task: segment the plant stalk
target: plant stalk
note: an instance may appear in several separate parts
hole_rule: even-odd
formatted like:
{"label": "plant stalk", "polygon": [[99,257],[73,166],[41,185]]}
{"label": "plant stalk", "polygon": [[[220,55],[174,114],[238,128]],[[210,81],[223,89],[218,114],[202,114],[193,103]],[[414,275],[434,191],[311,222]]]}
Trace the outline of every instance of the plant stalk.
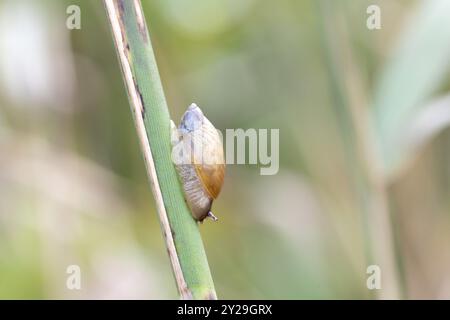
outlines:
{"label": "plant stalk", "polygon": [[[325,59],[330,77],[330,86],[335,103],[336,112],[343,137],[346,159],[349,164],[349,174],[354,187],[363,224],[365,253],[368,265],[374,264],[380,266],[382,273],[382,289],[375,292],[378,299],[401,299],[403,291],[395,245],[395,239],[388,199],[386,182],[382,177],[379,164],[380,158],[376,151],[368,114],[365,108],[368,104],[363,86],[355,64],[351,48],[344,29],[339,29],[337,19],[333,19],[332,12],[336,15],[340,14],[332,10],[331,1],[320,1],[319,9],[323,16],[323,22],[320,28],[324,48],[327,55]],[[339,55],[339,51],[331,35],[338,29],[340,32],[340,39],[342,48],[350,48]],[[329,26],[334,22],[334,30]],[[355,83],[362,87],[355,88]],[[342,75],[347,74],[347,79]]]}
{"label": "plant stalk", "polygon": [[184,198],[184,194],[171,158],[170,127],[170,117],[145,19],[140,0],[104,0],[105,5],[126,88],[129,98],[132,112],[150,183],[155,200],[158,214],[163,234],[179,293],[182,299],[217,299],[205,251],[197,223],[192,217]]}

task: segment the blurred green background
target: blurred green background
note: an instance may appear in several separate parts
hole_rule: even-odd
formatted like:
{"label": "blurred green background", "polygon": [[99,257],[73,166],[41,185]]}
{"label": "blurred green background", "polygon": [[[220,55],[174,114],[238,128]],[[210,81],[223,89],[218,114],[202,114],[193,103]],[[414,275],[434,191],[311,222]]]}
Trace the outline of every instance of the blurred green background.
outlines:
{"label": "blurred green background", "polygon": [[[357,0],[276,0],[142,1],[172,118],[177,122],[189,104],[195,101],[217,128],[280,128],[280,171],[274,176],[261,176],[257,165],[229,165],[223,191],[213,207],[220,223],[205,222],[200,227],[219,298],[235,299],[372,298],[378,296],[366,288],[368,264],[381,264],[384,292],[397,283],[400,298],[450,298],[450,132],[447,128],[450,121],[450,0]],[[91,299],[120,298],[156,299],[178,298],[138,143],[106,15],[101,1],[0,0],[0,299],[25,298]],[[81,266],[82,290],[66,289],[67,266],[74,264]],[[81,7],[81,30],[66,29],[66,8],[73,3]],[[367,7],[376,3],[381,9],[381,30],[370,30],[366,27]],[[398,271],[395,282],[390,268],[384,268],[386,260]]]}

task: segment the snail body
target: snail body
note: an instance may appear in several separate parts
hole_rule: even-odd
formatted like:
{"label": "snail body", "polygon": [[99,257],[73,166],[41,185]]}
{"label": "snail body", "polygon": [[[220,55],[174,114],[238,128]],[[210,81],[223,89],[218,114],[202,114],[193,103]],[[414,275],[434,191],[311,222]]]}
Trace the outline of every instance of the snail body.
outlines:
{"label": "snail body", "polygon": [[211,207],[213,202],[218,196],[224,181],[225,165],[222,140],[217,130],[207,118],[203,114],[199,107],[195,104],[191,104],[181,119],[180,125],[176,128],[174,123],[171,121],[173,151],[172,155],[183,189],[185,198],[194,219],[201,222],[207,217],[217,220],[211,211]]}

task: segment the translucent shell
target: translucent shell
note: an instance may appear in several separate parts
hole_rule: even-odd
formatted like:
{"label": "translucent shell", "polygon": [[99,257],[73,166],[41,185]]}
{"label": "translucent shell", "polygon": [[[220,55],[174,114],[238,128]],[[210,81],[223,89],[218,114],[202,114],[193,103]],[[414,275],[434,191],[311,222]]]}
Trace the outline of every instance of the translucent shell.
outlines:
{"label": "translucent shell", "polygon": [[182,154],[182,161],[175,164],[182,183],[187,202],[195,219],[201,221],[208,216],[215,218],[210,211],[213,200],[217,198],[219,194],[223,184],[225,172],[225,163],[222,140],[218,131],[204,115],[197,105],[192,104],[184,114],[176,133],[172,135],[172,143],[176,144],[178,154]]}

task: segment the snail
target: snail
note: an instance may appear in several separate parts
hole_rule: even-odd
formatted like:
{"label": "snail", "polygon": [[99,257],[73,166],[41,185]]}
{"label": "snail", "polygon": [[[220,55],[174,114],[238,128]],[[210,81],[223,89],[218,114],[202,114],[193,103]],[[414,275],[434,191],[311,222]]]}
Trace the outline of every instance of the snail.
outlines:
{"label": "snail", "polygon": [[207,216],[217,222],[217,217],[212,213],[211,208],[213,202],[218,196],[223,184],[225,172],[225,164],[222,139],[218,131],[204,115],[199,107],[193,102],[184,114],[177,129],[171,119],[171,128],[172,156],[179,177],[183,188],[185,199],[190,209],[194,220],[202,222]]}

